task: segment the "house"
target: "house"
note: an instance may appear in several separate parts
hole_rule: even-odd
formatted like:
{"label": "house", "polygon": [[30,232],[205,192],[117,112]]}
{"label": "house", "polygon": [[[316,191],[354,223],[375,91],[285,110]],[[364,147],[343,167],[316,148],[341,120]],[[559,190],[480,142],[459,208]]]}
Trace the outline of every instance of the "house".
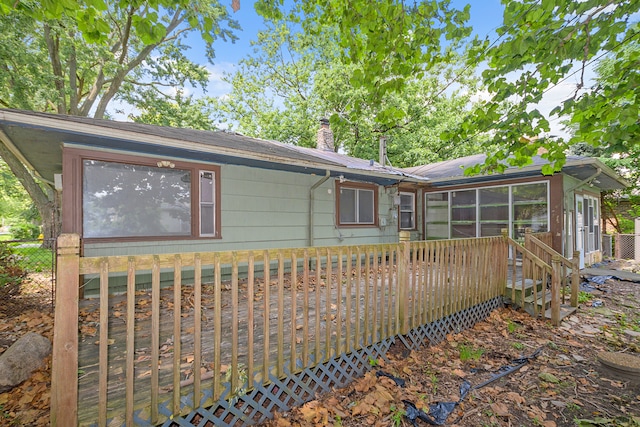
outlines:
{"label": "house", "polygon": [[521,239],[528,228],[535,232],[552,231],[554,249],[571,259],[574,250],[580,252],[580,267],[602,261],[601,241],[602,223],[600,196],[603,191],[621,189],[628,185],[621,177],[597,159],[578,156],[568,156],[561,172],[550,176],[543,175],[541,171],[546,161],[539,156],[533,157],[531,165],[522,168],[510,167],[502,174],[471,176],[464,176],[464,168],[484,162],[486,155],[475,155],[457,159],[405,169],[408,173],[429,178],[429,187],[424,190],[423,201],[424,222],[423,239],[435,239],[490,236],[499,235],[502,229],[507,229],[510,236],[516,240]]}
{"label": "house", "polygon": [[368,160],[353,158],[334,152],[333,137],[326,120],[318,131],[318,149],[312,149],[253,138],[230,132],[181,129],[69,116],[3,109],[0,113],[0,138],[38,176],[62,192],[62,232],[80,234],[83,256],[96,256],[217,251],[315,246],[356,245],[397,242],[400,228],[416,229],[417,200],[398,193],[398,188],[411,190],[414,196],[427,179]]}
{"label": "house", "polygon": [[224,131],[202,131],[6,109],[0,109],[0,138],[34,173],[62,193],[62,232],[80,234],[84,256],[128,255],[336,245],[359,245],[396,242],[400,231],[409,231],[412,240],[491,236],[507,228],[511,236],[519,239],[526,228],[554,233],[554,248],[570,255],[574,249],[581,251],[583,262],[589,264],[600,259],[600,192],[625,186],[624,181],[597,159],[570,156],[561,173],[551,176],[541,175],[542,160],[536,157],[531,167],[506,169],[505,174],[465,177],[462,168],[484,161],[481,155],[400,170],[371,160],[357,159],[335,152],[327,120],[320,124],[317,148],[311,149],[258,139]]}

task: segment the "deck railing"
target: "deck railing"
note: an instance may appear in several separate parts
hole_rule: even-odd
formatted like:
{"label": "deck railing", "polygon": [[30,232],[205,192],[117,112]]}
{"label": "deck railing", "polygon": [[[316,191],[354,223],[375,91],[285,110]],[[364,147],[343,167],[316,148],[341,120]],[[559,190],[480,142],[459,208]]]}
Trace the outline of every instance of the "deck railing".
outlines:
{"label": "deck railing", "polygon": [[[374,245],[222,252],[100,257],[80,257],[78,235],[62,235],[58,242],[58,277],[53,364],[51,422],[54,427],[94,423],[103,426],[116,418],[126,425],[133,425],[141,408],[153,425],[200,406],[209,406],[221,399],[231,400],[255,386],[384,340],[502,295],[507,279],[508,245],[503,237]],[[100,300],[78,309],[79,276],[98,275],[100,284]],[[109,280],[126,275],[127,289],[125,295],[109,295]],[[153,280],[149,291],[136,290],[136,275],[150,272]],[[97,337],[84,332],[78,316],[95,321]],[[161,287],[161,276],[173,275],[173,285]],[[204,272],[213,277],[212,283],[203,283]],[[78,394],[82,396],[79,409]]]}
{"label": "deck railing", "polygon": [[510,298],[513,303],[521,307],[531,306],[532,314],[536,317],[540,316],[544,318],[548,302],[550,306],[550,315],[551,323],[555,326],[559,325],[561,320],[561,307],[566,301],[566,294],[570,294],[570,307],[578,307],[579,273],[579,252],[574,252],[573,258],[569,260],[557,252],[549,245],[537,237],[541,237],[549,242],[551,241],[551,235],[547,233],[538,236],[526,231],[524,245],[506,236],[506,229],[503,235],[508,243],[511,259],[511,265],[507,281],[507,288],[510,292]]}
{"label": "deck railing", "polygon": [[534,254],[541,258],[547,265],[553,265],[555,259],[559,266],[560,293],[562,304],[566,303],[566,297],[570,294],[570,304],[573,308],[578,306],[578,299],[580,275],[579,270],[579,258],[580,254],[578,251],[574,251],[572,259],[568,259],[560,254],[551,247],[551,233],[525,233],[525,247]]}

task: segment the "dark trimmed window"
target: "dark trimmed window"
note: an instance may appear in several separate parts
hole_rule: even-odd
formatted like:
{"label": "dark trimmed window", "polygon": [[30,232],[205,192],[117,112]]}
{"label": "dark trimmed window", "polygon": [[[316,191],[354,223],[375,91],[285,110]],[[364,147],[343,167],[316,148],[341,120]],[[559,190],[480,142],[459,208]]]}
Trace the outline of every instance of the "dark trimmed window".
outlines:
{"label": "dark trimmed window", "polygon": [[337,221],[339,226],[377,226],[377,186],[371,184],[349,183],[342,183],[336,182],[337,198]]}
{"label": "dark trimmed window", "polygon": [[81,213],[71,226],[75,232],[79,232],[86,239],[144,240],[198,238],[220,238],[220,224],[219,167],[215,166],[127,156],[70,149],[67,153],[67,162],[75,162],[76,182],[82,182],[81,188],[77,188],[75,200],[77,205],[70,209],[78,209]]}

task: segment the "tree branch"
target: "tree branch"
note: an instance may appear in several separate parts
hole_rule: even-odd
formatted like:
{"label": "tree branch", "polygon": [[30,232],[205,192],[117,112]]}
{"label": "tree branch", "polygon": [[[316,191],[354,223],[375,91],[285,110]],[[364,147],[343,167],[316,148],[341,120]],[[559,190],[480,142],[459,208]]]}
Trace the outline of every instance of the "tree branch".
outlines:
{"label": "tree branch", "polygon": [[51,28],[47,22],[43,24],[44,35],[54,75],[54,83],[57,90],[58,91],[57,110],[59,114],[63,114],[67,113],[66,104],[66,97],[64,85],[64,77],[62,69],[62,65],[60,60],[59,41],[59,37],[51,35]]}
{"label": "tree branch", "polygon": [[[108,89],[101,97],[94,115],[95,118],[103,118],[109,103],[117,93],[129,72],[142,63],[155,48],[166,41],[166,37],[157,43],[145,46],[134,59],[116,72]],[[183,9],[177,9],[171,21],[166,28],[166,35],[171,34],[184,20]]]}

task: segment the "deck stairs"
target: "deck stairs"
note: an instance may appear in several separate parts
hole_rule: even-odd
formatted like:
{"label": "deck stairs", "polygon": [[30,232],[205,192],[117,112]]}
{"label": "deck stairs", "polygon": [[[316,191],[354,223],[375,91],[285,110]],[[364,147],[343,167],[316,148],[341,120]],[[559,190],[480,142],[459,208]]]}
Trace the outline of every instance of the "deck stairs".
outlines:
{"label": "deck stairs", "polygon": [[[577,298],[579,282],[579,266],[578,261],[579,253],[575,253],[572,259],[565,258],[552,248],[549,235],[546,243],[533,234],[528,232],[525,236],[524,244],[508,238],[510,249],[510,257],[505,292],[505,301],[515,307],[521,308],[534,317],[549,319],[555,325],[559,325],[562,320],[577,311]],[[553,307],[556,309],[555,317]]]}
{"label": "deck stairs", "polygon": [[[551,305],[552,295],[548,287],[543,285],[543,280],[535,280],[536,289],[534,293],[534,279],[524,279],[524,286],[517,282],[513,291],[514,283],[508,283],[506,289],[506,301],[515,307],[523,309],[532,316],[540,315],[544,312],[544,318],[551,321]],[[573,307],[569,304],[561,304],[560,309],[560,321],[577,311],[577,307]],[[515,294],[515,298],[511,302],[511,295]],[[521,297],[524,291],[524,298]],[[543,287],[545,291],[543,296]],[[533,308],[535,304],[537,309]]]}

